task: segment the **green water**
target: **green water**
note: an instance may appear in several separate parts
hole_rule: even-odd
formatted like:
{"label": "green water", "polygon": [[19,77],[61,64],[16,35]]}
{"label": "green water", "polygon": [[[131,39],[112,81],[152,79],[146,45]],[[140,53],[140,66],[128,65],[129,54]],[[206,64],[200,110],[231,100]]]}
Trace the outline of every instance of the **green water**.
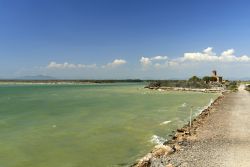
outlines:
{"label": "green water", "polygon": [[209,94],[189,92],[162,92],[143,89],[143,85],[133,84],[107,84],[95,85],[0,85],[0,167],[98,167],[125,166],[131,163],[149,151],[158,142],[162,142],[163,138],[167,138],[173,129],[180,127],[188,121],[189,108],[192,104],[195,109],[194,115],[198,113],[201,108],[208,104],[212,98],[215,99],[219,94]]}

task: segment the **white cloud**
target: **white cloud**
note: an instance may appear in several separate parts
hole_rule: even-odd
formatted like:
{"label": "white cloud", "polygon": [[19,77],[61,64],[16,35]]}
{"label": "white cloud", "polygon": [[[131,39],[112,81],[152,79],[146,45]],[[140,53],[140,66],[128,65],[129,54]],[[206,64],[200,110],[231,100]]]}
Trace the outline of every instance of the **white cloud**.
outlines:
{"label": "white cloud", "polygon": [[145,57],[141,57],[140,62],[143,66],[146,66],[151,64],[152,63],[150,59],[150,58]]}
{"label": "white cloud", "polygon": [[166,56],[157,56],[150,58],[150,60],[167,60],[169,58]]}
{"label": "white cloud", "polygon": [[[160,67],[161,65],[161,63],[158,63],[160,61],[165,61],[169,58],[166,56],[156,56],[154,57],[149,57],[151,58],[147,57],[141,57],[140,61],[141,65],[143,65],[145,67],[153,64],[155,67]],[[154,63],[156,61],[158,62],[156,63]]]}
{"label": "white cloud", "polygon": [[234,53],[235,52],[234,49],[229,49],[225,51],[223,51],[221,55],[224,56],[232,56]]}
{"label": "white cloud", "polygon": [[[64,63],[58,63],[53,61],[49,63],[46,67],[48,69],[83,69],[92,68],[96,68],[99,67],[95,64],[86,65],[84,64],[74,64],[66,62]],[[102,67],[104,68],[109,67],[117,67],[127,63],[126,60],[120,59],[115,59],[114,61],[105,65],[101,66]]]}
{"label": "white cloud", "polygon": [[225,51],[222,52],[220,56],[219,54],[217,57],[216,53],[213,52],[213,48],[209,47],[202,52],[198,52],[184,53],[184,56],[179,59],[183,62],[187,61],[200,62],[250,62],[250,57],[245,55],[241,56],[235,56],[234,53],[235,53],[234,49],[229,49]]}
{"label": "white cloud", "polygon": [[106,65],[102,66],[103,68],[107,67],[111,67],[112,68],[117,67],[123,65],[127,63],[127,61],[122,59],[115,59],[113,62],[109,63]]}
{"label": "white cloud", "polygon": [[205,49],[204,48],[203,52],[209,55],[215,55],[213,56],[217,55],[213,52],[213,48],[211,47],[209,47]]}
{"label": "white cloud", "polygon": [[244,63],[250,62],[250,56],[245,55],[241,56],[236,56],[235,54],[235,50],[233,49],[229,49],[224,51],[220,54],[218,55],[214,52],[212,47],[209,47],[200,52],[190,52],[184,53],[183,57],[178,57],[174,59],[170,59],[166,56],[145,57],[141,57],[140,62],[143,67],[153,67],[157,69],[163,68],[174,67],[183,66],[185,65],[190,66],[190,63],[194,62],[199,63],[208,63],[206,62],[213,63],[241,63],[246,62]]}
{"label": "white cloud", "polygon": [[90,68],[95,68],[96,66],[96,64],[87,65],[81,64],[72,64],[67,62],[63,63],[62,64],[58,63],[52,61],[52,62],[49,63],[47,67],[47,69],[75,69]]}
{"label": "white cloud", "polygon": [[213,48],[211,47],[209,47],[205,49],[204,48],[203,52],[198,52],[184,53],[184,56],[180,58],[183,61],[215,61],[219,58],[215,55],[217,54],[213,52]]}

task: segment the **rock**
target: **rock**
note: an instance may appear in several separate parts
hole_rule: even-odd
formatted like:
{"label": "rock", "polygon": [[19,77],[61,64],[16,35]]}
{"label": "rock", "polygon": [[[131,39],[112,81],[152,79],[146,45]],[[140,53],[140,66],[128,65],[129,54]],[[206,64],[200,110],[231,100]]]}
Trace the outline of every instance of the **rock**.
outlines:
{"label": "rock", "polygon": [[169,165],[166,165],[166,167],[175,167],[171,164],[167,164]]}
{"label": "rock", "polygon": [[173,148],[175,151],[179,151],[181,148],[181,146],[177,143],[175,144],[174,144]]}
{"label": "rock", "polygon": [[177,132],[181,132],[181,133],[185,132],[185,129],[183,128],[179,129],[177,129]]}
{"label": "rock", "polygon": [[172,140],[168,140],[164,142],[163,145],[175,144],[174,143],[176,142]]}
{"label": "rock", "polygon": [[175,140],[179,143],[185,141],[187,141],[187,136],[178,136]]}
{"label": "rock", "polygon": [[184,133],[180,133],[179,132],[175,133],[175,134],[173,138],[174,139],[179,139],[177,138],[182,137]]}
{"label": "rock", "polygon": [[171,154],[175,151],[169,146],[165,145],[156,145],[153,150],[152,153],[152,154],[154,157],[158,157]]}
{"label": "rock", "polygon": [[190,143],[186,141],[182,141],[182,142],[177,143],[182,146],[188,146]]}
{"label": "rock", "polygon": [[151,153],[149,153],[141,159],[139,161],[137,165],[135,166],[138,167],[146,167],[150,166],[150,161],[153,156],[153,154]]}

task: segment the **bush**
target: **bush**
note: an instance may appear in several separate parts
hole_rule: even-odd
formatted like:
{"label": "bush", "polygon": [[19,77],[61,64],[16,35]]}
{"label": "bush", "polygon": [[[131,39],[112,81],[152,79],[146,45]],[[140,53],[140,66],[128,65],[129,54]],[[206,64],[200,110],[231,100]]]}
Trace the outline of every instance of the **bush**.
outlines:
{"label": "bush", "polygon": [[212,82],[216,82],[217,80],[217,78],[215,77],[206,76],[202,78],[203,81],[207,83],[209,83],[211,81]]}
{"label": "bush", "polygon": [[211,77],[209,76],[205,76],[201,79],[205,82],[208,83],[211,81]]}
{"label": "bush", "polygon": [[250,85],[246,85],[245,90],[250,91]]}
{"label": "bush", "polygon": [[153,81],[155,82],[150,82],[148,86],[149,87],[160,87],[161,86],[161,82],[159,81]]}
{"label": "bush", "polygon": [[150,81],[149,85],[146,87],[175,87],[192,88],[210,88],[209,84],[208,84],[201,79],[195,76],[191,77],[190,79],[186,80],[164,80],[154,81]]}
{"label": "bush", "polygon": [[199,77],[195,76],[192,77],[188,79],[190,80],[187,81],[192,82],[200,82],[201,80]]}
{"label": "bush", "polygon": [[229,90],[233,91],[237,91],[238,89],[238,83],[235,81],[230,81],[232,82],[228,82],[226,85],[226,88]]}

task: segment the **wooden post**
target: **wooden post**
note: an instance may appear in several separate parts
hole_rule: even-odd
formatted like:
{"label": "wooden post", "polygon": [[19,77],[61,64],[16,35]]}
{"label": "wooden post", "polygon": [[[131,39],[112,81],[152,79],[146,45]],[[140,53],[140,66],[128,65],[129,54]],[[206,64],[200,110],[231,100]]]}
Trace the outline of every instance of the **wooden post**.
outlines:
{"label": "wooden post", "polygon": [[191,129],[192,122],[192,118],[193,106],[191,106],[190,111],[190,127]]}

